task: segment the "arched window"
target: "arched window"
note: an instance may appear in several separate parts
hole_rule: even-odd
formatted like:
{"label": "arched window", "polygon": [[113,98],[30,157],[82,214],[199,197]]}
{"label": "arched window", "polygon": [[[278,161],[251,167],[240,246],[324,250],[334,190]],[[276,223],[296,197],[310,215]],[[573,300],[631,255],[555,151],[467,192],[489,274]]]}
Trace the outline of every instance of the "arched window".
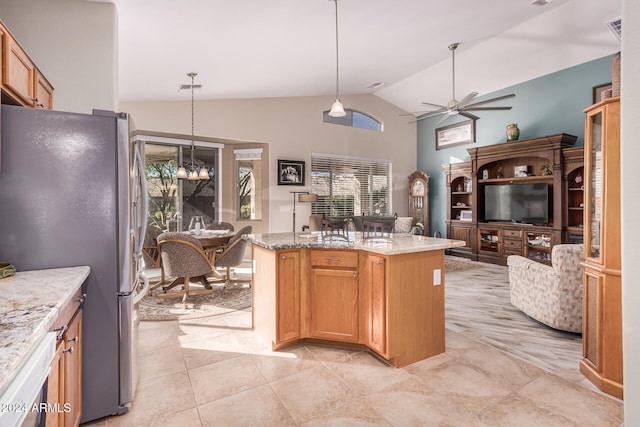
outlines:
{"label": "arched window", "polygon": [[335,117],[329,116],[329,110],[323,112],[323,122],[348,126],[377,131],[382,131],[382,124],[372,117],[363,113],[349,109],[345,109],[346,115],[343,117]]}

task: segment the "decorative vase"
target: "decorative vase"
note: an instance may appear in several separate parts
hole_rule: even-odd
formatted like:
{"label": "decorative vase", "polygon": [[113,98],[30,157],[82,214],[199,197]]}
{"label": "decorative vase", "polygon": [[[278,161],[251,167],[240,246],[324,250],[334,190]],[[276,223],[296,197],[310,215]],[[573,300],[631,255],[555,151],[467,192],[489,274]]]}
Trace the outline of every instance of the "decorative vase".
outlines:
{"label": "decorative vase", "polygon": [[512,124],[507,125],[506,130],[507,141],[517,141],[519,138],[519,129],[516,123],[512,123]]}

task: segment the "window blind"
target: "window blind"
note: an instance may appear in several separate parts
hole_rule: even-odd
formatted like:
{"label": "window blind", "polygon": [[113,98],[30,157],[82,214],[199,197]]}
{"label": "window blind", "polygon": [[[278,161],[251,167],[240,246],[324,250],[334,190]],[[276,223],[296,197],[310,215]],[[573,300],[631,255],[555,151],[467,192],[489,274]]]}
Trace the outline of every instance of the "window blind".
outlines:
{"label": "window blind", "polygon": [[387,160],[359,158],[312,153],[311,170],[312,192],[318,195],[318,201],[312,204],[312,213],[330,216],[341,216],[369,214],[390,214],[392,210],[391,186],[392,162]]}

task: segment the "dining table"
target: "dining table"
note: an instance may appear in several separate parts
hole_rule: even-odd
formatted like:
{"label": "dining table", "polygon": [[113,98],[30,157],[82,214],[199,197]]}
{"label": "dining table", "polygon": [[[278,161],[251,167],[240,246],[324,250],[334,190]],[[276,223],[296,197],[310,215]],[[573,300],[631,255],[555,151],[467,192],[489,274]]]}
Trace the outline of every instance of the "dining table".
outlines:
{"label": "dining table", "polygon": [[[214,277],[218,279],[224,277],[215,270],[214,265],[216,254],[224,248],[235,234],[235,232],[231,230],[202,230],[197,233],[187,232],[198,240],[201,244],[205,252],[208,256],[213,270],[211,274]],[[206,289],[210,289],[211,285],[207,282],[206,278],[202,278],[201,282],[205,287]]]}

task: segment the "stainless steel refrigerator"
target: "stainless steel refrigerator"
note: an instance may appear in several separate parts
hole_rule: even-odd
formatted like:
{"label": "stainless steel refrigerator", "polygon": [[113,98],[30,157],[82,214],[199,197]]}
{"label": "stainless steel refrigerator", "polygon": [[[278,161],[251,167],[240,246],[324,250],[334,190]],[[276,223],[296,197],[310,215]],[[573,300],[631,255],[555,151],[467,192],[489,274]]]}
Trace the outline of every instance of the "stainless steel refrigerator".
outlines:
{"label": "stainless steel refrigerator", "polygon": [[130,120],[126,114],[94,110],[93,115],[31,109],[2,105],[0,109],[0,260],[12,263],[21,271],[83,265],[90,266],[91,272],[84,285],[87,296],[83,306],[82,379],[82,422],[128,411],[134,396],[137,380],[137,314],[136,297],[138,267],[146,223],[146,196],[143,149],[129,140]]}

